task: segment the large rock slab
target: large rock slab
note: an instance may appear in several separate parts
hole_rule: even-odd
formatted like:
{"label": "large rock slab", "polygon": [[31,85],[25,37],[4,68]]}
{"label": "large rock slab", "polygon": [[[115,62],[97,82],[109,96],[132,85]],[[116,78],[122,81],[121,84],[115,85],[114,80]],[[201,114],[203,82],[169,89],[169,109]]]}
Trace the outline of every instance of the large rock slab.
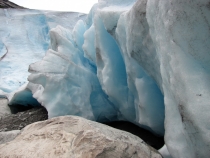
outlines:
{"label": "large rock slab", "polygon": [[143,141],[138,137],[126,132],[118,130],[108,126],[91,121],[85,119],[80,117],[74,116],[60,116],[62,117],[53,118],[46,121],[38,122],[29,125],[23,129],[22,133],[18,136],[12,141],[5,144],[0,145],[0,158],[8,157],[6,158],[16,157],[27,158],[25,157],[35,158],[39,157],[46,158],[59,158],[65,158],[69,157],[74,158],[114,158],[112,157],[121,158],[126,158],[130,157],[135,158],[161,158],[161,156],[156,150],[149,146]]}

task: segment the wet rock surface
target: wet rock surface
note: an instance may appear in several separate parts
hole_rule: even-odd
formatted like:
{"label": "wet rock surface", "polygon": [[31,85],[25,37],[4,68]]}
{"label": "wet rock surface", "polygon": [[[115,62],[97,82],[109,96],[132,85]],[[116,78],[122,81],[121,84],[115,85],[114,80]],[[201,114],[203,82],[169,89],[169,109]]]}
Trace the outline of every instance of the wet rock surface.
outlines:
{"label": "wet rock surface", "polygon": [[43,107],[42,106],[40,107],[32,108],[32,109],[22,112],[16,113],[18,114],[13,114],[2,116],[0,118],[0,132],[7,131],[16,130],[20,130],[26,126],[30,124],[38,121],[42,121],[48,119],[48,115],[47,110]]}

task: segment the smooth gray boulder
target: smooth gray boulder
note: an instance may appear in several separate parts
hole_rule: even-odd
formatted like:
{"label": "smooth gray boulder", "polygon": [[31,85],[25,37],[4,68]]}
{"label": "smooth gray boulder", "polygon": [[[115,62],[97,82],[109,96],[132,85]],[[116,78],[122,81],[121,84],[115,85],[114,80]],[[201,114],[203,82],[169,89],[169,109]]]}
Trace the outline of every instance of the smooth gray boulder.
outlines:
{"label": "smooth gray boulder", "polygon": [[21,134],[17,136],[14,140],[5,144],[0,144],[0,157],[3,158],[7,157],[8,158],[16,157],[27,158],[36,158],[40,157],[45,158],[88,158],[144,158],[162,158],[158,151],[153,148],[149,146],[142,140],[136,136],[124,131],[118,130],[108,126],[102,124],[87,120],[83,118],[75,116],[61,116],[44,121],[31,124],[26,127],[22,130]]}

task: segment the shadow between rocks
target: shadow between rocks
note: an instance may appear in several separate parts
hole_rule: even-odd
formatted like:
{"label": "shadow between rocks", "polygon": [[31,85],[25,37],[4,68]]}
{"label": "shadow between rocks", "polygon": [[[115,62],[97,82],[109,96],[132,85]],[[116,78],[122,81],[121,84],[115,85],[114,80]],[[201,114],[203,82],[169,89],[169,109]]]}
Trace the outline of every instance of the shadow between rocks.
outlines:
{"label": "shadow between rocks", "polygon": [[113,121],[115,122],[102,123],[105,124],[114,128],[129,132],[130,133],[131,133],[139,137],[143,140],[149,145],[158,150],[159,149],[162,147],[163,147],[164,143],[164,137],[155,135],[149,131],[142,128],[132,123],[125,121]]}

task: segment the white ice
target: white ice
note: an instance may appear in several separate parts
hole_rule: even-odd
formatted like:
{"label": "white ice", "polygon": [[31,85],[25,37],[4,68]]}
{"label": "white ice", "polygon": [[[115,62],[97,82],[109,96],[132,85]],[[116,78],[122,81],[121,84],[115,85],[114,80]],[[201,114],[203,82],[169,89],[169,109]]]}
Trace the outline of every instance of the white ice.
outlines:
{"label": "white ice", "polygon": [[[46,37],[45,32],[41,34],[44,38],[36,43],[30,50],[46,50],[46,41],[50,41],[50,45],[44,58],[36,63],[30,65],[30,72],[28,88],[32,90],[33,95],[42,105],[46,107],[51,117],[69,114],[82,116],[89,119],[100,121],[127,120],[161,135],[165,135],[165,141],[169,154],[176,158],[186,158],[209,157],[210,153],[209,146],[210,142],[209,121],[210,117],[209,113],[210,109],[209,103],[210,89],[210,57],[209,53],[210,47],[210,5],[209,0],[196,1],[186,0],[122,0],[100,0],[98,4],[94,5],[86,20],[79,20],[73,29],[65,26],[54,26]],[[13,74],[4,62],[0,68],[4,68],[4,73],[11,74],[11,82],[16,82],[17,74]],[[4,56],[8,48],[13,46],[9,42],[8,45],[0,44],[0,55]],[[1,84],[1,90],[9,92],[16,89],[11,84]],[[18,40],[13,40],[14,45],[18,44],[16,51],[27,50],[28,44],[19,45]],[[25,42],[33,41],[34,34],[29,30],[32,35]],[[19,55],[16,60],[23,65],[19,60],[24,57]],[[0,32],[4,38],[8,36],[5,32]],[[12,32],[16,32],[16,37],[20,37],[11,25]],[[17,70],[22,74],[21,67],[17,66]],[[13,56],[18,56],[12,48]],[[4,58],[5,62],[10,63],[9,59]],[[2,10],[6,17],[8,12]],[[45,28],[45,23],[39,26]],[[34,28],[36,32],[41,28]]]}
{"label": "white ice", "polygon": [[[68,29],[69,31],[72,30],[76,22],[80,19],[84,19],[85,15],[77,13],[72,13],[54,12],[33,10],[23,9],[25,10],[11,9],[0,9],[0,19],[1,23],[0,28],[0,86],[0,93],[1,95],[5,94],[6,95],[19,89],[23,85],[28,82],[26,77],[29,75],[28,70],[28,65],[43,58],[45,53],[48,48],[50,40],[49,35],[49,30],[57,26],[58,24]],[[71,18],[71,21],[67,20]]]}
{"label": "white ice", "polygon": [[72,33],[65,28],[59,27],[53,28],[50,32],[50,47],[42,61],[36,63],[31,65],[29,70],[32,74],[28,78],[30,82],[40,86],[34,86],[30,86],[35,98],[44,106],[48,109],[51,117],[69,114],[80,115],[89,119],[105,121],[122,120],[126,120],[148,129],[160,135],[164,135],[164,107],[163,96],[156,83],[146,72],[142,66],[129,55],[125,50],[127,40],[123,31],[125,29],[125,20],[120,16],[128,12],[136,1],[114,1],[102,1],[95,5],[90,12],[86,21],[79,20],[75,26]]}
{"label": "white ice", "polygon": [[[91,65],[87,59],[85,58],[83,53],[80,46],[80,40],[74,40],[66,38],[71,36],[71,34],[67,35],[65,29],[61,27],[56,28],[51,30],[50,34],[51,40],[51,49],[48,50],[45,56],[42,61],[31,64],[29,70],[32,74],[28,78],[31,83],[28,87],[31,89],[34,94],[33,96],[44,106],[47,108],[49,117],[53,117],[63,115],[72,114],[84,117],[92,120],[103,121],[115,120],[117,111],[112,107],[112,103],[107,100],[107,97],[102,90],[96,75],[96,70],[95,66]],[[75,32],[79,36],[81,36],[79,30],[85,29],[80,20],[74,30],[73,35]],[[39,85],[37,88],[37,84]]]}
{"label": "white ice", "polygon": [[160,149],[158,150],[163,157],[164,158],[172,158],[172,157],[168,151],[167,146],[165,145]]}

